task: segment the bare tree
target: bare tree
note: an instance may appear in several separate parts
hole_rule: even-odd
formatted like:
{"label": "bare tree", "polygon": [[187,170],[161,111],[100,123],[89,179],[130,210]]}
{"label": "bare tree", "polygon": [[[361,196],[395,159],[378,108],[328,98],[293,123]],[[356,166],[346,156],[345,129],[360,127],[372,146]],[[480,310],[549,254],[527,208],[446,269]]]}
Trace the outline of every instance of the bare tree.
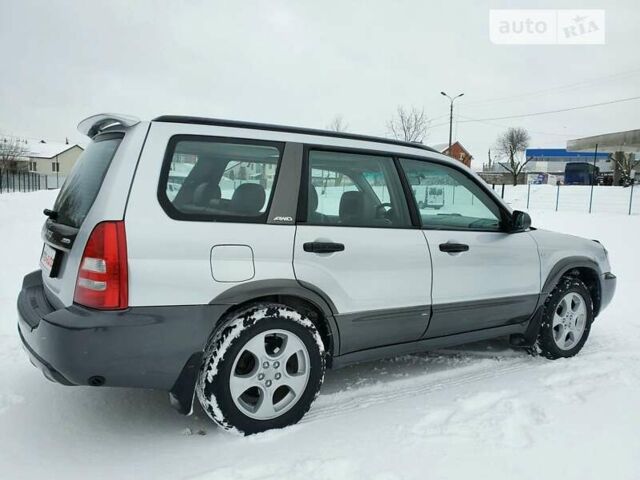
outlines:
{"label": "bare tree", "polygon": [[22,160],[26,158],[28,150],[23,140],[15,137],[2,137],[0,140],[0,175],[6,171],[14,172],[21,169]]}
{"label": "bare tree", "polygon": [[522,128],[510,128],[499,136],[496,142],[496,149],[500,157],[507,160],[498,163],[512,174],[513,181],[513,185],[517,185],[517,181],[518,177],[530,159],[525,159],[525,152],[529,145],[530,140],[530,136],[526,129]]}
{"label": "bare tree", "polygon": [[326,126],[326,129],[337,132],[346,132],[348,129],[348,124],[344,120],[343,115],[336,115],[332,121]]}
{"label": "bare tree", "polygon": [[615,152],[612,156],[616,169],[619,173],[619,180],[622,185],[630,185],[632,179],[631,175],[632,171],[640,167],[640,158],[636,158],[635,153]]}
{"label": "bare tree", "polygon": [[394,138],[408,142],[423,143],[426,136],[428,126],[430,122],[426,116],[424,110],[412,107],[408,110],[399,105],[395,116],[387,122],[387,128],[389,132]]}

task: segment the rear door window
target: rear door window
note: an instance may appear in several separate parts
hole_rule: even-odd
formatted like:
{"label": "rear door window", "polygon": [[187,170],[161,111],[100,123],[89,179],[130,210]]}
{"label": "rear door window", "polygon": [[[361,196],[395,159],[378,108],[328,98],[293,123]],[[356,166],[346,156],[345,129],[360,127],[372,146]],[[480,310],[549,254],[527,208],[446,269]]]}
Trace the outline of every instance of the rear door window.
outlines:
{"label": "rear door window", "polygon": [[122,140],[124,134],[104,134],[97,137],[93,141],[80,156],[62,187],[54,205],[54,209],[57,213],[56,223],[79,228],[86,217],[98,194],[109,166]]}
{"label": "rear door window", "polygon": [[351,226],[364,227],[404,227],[411,226],[406,201],[398,175],[391,157],[354,153],[311,150],[308,155],[309,172],[307,199],[307,223],[317,225]]}
{"label": "rear door window", "polygon": [[163,167],[158,194],[161,205],[172,218],[183,220],[208,221],[265,222],[277,174],[283,147],[280,143],[235,139],[181,135],[171,138]]}

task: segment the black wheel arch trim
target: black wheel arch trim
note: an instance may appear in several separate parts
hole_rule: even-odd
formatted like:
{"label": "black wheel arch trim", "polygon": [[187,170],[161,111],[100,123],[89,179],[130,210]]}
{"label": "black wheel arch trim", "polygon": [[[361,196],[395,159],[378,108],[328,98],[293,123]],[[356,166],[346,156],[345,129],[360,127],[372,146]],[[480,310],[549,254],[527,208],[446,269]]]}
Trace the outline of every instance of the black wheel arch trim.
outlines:
{"label": "black wheel arch trim", "polygon": [[[602,289],[601,280],[603,274],[597,262],[589,257],[579,256],[572,256],[561,259],[551,268],[543,285],[535,311],[524,334],[524,341],[523,345],[533,345],[537,337],[539,329],[543,319],[543,309],[544,303],[547,297],[559,283],[560,279],[573,270],[577,268],[588,268],[592,270],[596,273],[598,280],[597,286],[599,295]],[[594,299],[594,319],[598,313],[598,298]]]}
{"label": "black wheel arch trim", "polygon": [[542,288],[542,295],[548,295],[555,287],[561,278],[573,269],[580,268],[588,268],[592,270],[597,274],[598,278],[603,274],[597,262],[589,257],[579,256],[573,256],[564,258],[559,261],[552,267]]}
{"label": "black wheel arch trim", "polygon": [[269,296],[288,296],[297,297],[308,302],[321,311],[326,321],[332,341],[330,353],[332,357],[340,354],[340,339],[339,330],[334,316],[337,312],[335,305],[323,291],[308,283],[290,279],[269,279],[252,281],[239,284],[226,290],[211,300],[210,304],[229,305],[229,310],[234,306]]}

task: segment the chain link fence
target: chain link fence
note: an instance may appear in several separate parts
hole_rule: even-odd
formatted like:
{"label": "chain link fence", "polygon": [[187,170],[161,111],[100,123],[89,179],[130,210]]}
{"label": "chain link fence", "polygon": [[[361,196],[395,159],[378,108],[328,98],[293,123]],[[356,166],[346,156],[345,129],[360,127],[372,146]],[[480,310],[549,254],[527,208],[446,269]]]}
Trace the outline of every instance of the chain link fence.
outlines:
{"label": "chain link fence", "polygon": [[540,210],[569,211],[595,213],[614,213],[631,215],[640,213],[640,198],[636,198],[640,189],[632,184],[628,187],[615,186],[549,185],[526,184],[524,185],[492,185],[493,189],[509,204],[515,209],[526,210]]}

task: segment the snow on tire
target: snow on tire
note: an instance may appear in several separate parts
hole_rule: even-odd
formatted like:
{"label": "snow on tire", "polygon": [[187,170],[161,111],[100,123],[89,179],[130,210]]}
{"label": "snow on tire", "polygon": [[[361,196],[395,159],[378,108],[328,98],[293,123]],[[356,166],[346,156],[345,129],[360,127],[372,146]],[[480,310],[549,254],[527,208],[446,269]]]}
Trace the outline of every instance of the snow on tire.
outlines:
{"label": "snow on tire", "polygon": [[536,342],[530,352],[535,355],[541,355],[549,359],[567,358],[576,355],[583,347],[589,335],[591,325],[593,321],[593,302],[588,288],[580,279],[573,277],[563,277],[555,288],[549,295],[545,301],[542,322]]}
{"label": "snow on tire", "polygon": [[205,349],[203,363],[196,388],[199,401],[210,418],[226,430],[246,435],[283,427],[296,423],[304,416],[317,396],[324,378],[325,368],[325,354],[323,342],[315,326],[309,318],[292,308],[281,304],[260,304],[236,313],[214,333]]}

